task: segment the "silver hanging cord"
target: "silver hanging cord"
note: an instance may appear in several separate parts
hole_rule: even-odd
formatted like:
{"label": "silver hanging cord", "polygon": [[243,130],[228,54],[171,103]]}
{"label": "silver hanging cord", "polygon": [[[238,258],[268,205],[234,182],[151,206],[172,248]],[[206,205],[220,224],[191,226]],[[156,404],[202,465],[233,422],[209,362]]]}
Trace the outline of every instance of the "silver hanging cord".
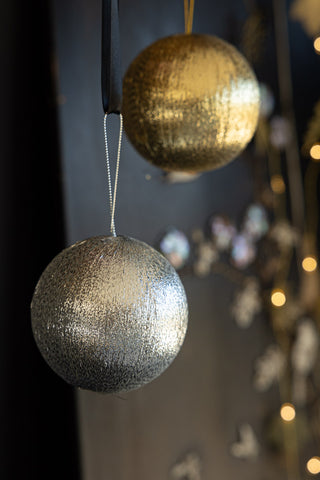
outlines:
{"label": "silver hanging cord", "polygon": [[109,197],[110,213],[111,220],[110,225],[110,231],[113,236],[116,236],[115,224],[114,220],[117,189],[119,173],[120,157],[121,147],[123,128],[123,118],[121,114],[119,115],[120,119],[119,135],[117,156],[116,167],[114,189],[112,193],[111,171],[110,166],[109,151],[108,147],[107,124],[107,118],[108,114],[106,113],[104,116],[104,130],[105,150],[108,184]]}

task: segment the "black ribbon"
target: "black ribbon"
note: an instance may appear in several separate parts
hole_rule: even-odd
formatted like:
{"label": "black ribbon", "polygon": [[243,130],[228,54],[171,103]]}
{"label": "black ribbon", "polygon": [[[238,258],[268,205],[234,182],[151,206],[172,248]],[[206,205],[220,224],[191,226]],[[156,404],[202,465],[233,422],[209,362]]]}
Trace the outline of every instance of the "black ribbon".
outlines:
{"label": "black ribbon", "polygon": [[121,110],[122,92],[122,85],[120,63],[120,43],[119,20],[119,0],[102,0],[102,53],[101,74],[102,100],[104,112],[109,114],[114,113],[119,114]]}

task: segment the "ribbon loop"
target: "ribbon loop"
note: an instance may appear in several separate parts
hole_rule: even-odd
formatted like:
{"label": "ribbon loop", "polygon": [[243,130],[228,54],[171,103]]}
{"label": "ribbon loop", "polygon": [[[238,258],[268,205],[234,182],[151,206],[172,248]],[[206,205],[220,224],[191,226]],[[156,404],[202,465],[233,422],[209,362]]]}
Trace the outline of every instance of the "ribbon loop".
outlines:
{"label": "ribbon loop", "polygon": [[103,109],[106,114],[114,113],[119,114],[121,110],[122,94],[122,87],[120,63],[120,43],[119,20],[119,0],[102,0],[102,46],[101,69],[101,77],[102,97]]}

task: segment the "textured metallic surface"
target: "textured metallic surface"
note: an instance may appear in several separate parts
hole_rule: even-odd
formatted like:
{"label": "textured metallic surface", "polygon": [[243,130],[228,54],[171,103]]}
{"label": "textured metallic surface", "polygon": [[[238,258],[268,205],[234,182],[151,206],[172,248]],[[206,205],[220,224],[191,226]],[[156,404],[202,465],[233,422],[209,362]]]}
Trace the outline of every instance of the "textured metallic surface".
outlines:
{"label": "textured metallic surface", "polygon": [[254,134],[259,114],[259,90],[255,75],[246,60],[233,46],[214,36],[193,34],[191,35],[176,35],[161,39],[144,50],[131,64],[124,78],[123,91],[123,104],[124,126],[128,137],[140,154],[154,164],[166,170],[204,171],[214,169],[227,163],[236,157],[246,146]]}
{"label": "textured metallic surface", "polygon": [[33,335],[43,356],[52,369],[69,383],[82,388],[103,392],[119,392],[137,388],[157,377],[169,366],[181,348],[186,333],[188,310],[184,288],[175,270],[163,256],[145,243],[126,237],[101,237],[88,238],[64,250],[53,259],[41,276],[34,293],[31,308]]}

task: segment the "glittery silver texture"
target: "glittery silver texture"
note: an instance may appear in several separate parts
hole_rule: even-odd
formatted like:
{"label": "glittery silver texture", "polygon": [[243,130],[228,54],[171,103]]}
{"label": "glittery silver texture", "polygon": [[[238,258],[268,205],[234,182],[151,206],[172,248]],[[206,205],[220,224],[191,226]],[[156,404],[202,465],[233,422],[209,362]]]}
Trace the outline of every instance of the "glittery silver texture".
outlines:
{"label": "glittery silver texture", "polygon": [[81,241],[66,249],[56,256],[44,271],[36,287],[32,301],[31,310],[33,333],[40,352],[54,371],[70,384],[86,389],[102,392],[120,392],[138,388],[159,376],[172,362],[182,346],[187,328],[188,309],[185,291],[178,275],[168,261],[158,252],[143,242],[124,236],[113,237],[101,236]]}

